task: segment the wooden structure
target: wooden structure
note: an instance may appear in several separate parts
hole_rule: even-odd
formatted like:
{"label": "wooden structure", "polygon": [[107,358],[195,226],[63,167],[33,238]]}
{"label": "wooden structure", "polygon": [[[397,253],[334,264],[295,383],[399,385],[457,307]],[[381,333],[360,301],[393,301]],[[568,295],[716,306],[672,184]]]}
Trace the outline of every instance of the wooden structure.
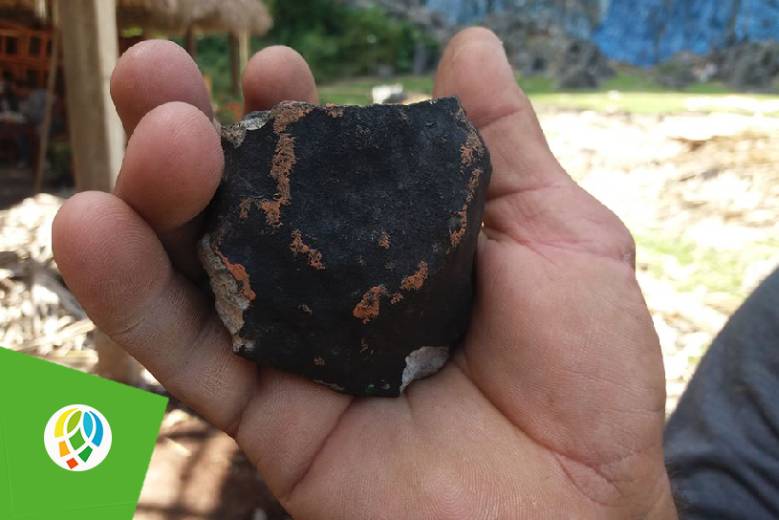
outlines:
{"label": "wooden structure", "polygon": [[[110,76],[118,58],[119,27],[139,27],[147,34],[188,34],[189,50],[194,53],[197,32],[215,31],[231,33],[234,86],[238,86],[241,71],[249,56],[249,38],[251,33],[264,33],[270,27],[271,19],[260,0],[0,0],[0,13],[10,13],[14,16],[1,16],[21,22],[4,32],[0,27],[0,69],[11,71],[15,78],[33,80],[38,87],[51,87],[54,83],[52,73],[57,70],[56,52],[57,43],[61,43],[62,51],[69,137],[77,190],[97,190],[108,191],[112,189],[121,164],[126,138],[121,123],[111,101],[109,89]],[[94,337],[99,359],[97,371],[101,375],[129,383],[137,383],[141,372],[139,366],[104,334],[97,330]],[[59,31],[61,39],[55,39]]]}
{"label": "wooden structure", "polygon": [[[237,95],[239,91],[241,74],[250,56],[250,35],[267,33],[272,24],[272,19],[261,0],[110,0],[99,7],[103,17],[101,22],[113,27],[80,37],[103,47],[106,41],[98,42],[99,34],[109,31],[118,34],[122,29],[139,28],[146,37],[171,34],[183,35],[187,49],[194,58],[197,54],[197,35],[204,33],[227,33],[229,37],[232,87]],[[51,66],[53,34],[53,16],[58,10],[62,12],[63,23],[70,13],[80,12],[82,7],[78,0],[0,0],[0,19],[14,22],[0,22],[0,71],[10,71],[15,80],[33,84],[40,88],[49,87],[48,77]],[[137,35],[119,40],[121,51],[142,38]],[[114,53],[115,44],[100,49],[100,54]],[[91,186],[90,181],[76,183],[80,186]],[[75,167],[77,180],[83,171]],[[65,74],[72,84],[74,74]],[[107,63],[106,58],[100,58],[100,63]],[[82,28],[89,29],[83,22]],[[102,181],[103,186],[111,184]]]}
{"label": "wooden structure", "polygon": [[117,20],[120,27],[140,27],[146,32],[183,35],[186,49],[194,59],[197,55],[197,35],[204,33],[228,33],[230,47],[232,85],[236,95],[239,91],[241,74],[249,58],[251,35],[261,35],[266,33],[272,25],[272,20],[266,8],[261,1],[257,0],[120,0],[117,15]]}
{"label": "wooden structure", "polygon": [[[0,77],[10,80],[16,93],[25,96],[33,89],[44,88],[51,94],[54,87],[53,81],[56,74],[56,56],[57,50],[52,37],[54,32],[48,27],[33,28],[20,24],[0,21]],[[21,138],[27,141],[33,150],[41,150],[40,133],[35,125],[20,120],[11,122],[6,120],[0,123],[0,141],[4,143],[15,143]],[[43,164],[38,153],[32,160],[32,165],[36,172],[40,171]],[[22,158],[11,154],[16,147],[5,147],[3,158],[7,159],[13,157],[17,160]]]}
{"label": "wooden structure", "polygon": [[0,21],[0,71],[4,74],[8,73],[17,81],[21,81],[27,84],[32,84],[41,88],[46,86],[50,59],[52,51],[52,32],[48,29],[35,29],[22,25]]}
{"label": "wooden structure", "polygon": [[[115,19],[116,7],[115,0],[67,0],[61,7],[59,24],[62,34],[65,81],[67,86],[78,85],[80,88],[66,88],[71,144],[77,191],[92,190],[111,191],[113,187],[120,168],[125,146],[125,135],[110,96],[110,78],[118,58],[118,37]],[[140,383],[141,368],[137,363],[106,335],[97,329],[93,337],[98,355],[97,373],[105,377],[130,384]]]}
{"label": "wooden structure", "polygon": [[114,0],[69,0],[60,6],[60,24],[62,35],[65,81],[67,86],[76,85],[80,87],[66,89],[73,162],[77,190],[94,190],[111,191],[120,167],[123,155],[125,138],[121,123],[111,100],[109,86],[111,74],[118,58],[118,41]]}

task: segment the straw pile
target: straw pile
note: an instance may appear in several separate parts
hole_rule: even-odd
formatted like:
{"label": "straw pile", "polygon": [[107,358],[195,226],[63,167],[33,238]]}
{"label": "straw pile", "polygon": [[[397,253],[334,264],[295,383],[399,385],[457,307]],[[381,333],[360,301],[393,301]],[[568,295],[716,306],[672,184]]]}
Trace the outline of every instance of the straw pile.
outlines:
{"label": "straw pile", "polygon": [[90,336],[94,326],[59,276],[53,257],[51,243],[51,224],[62,202],[60,198],[46,194],[40,194],[6,210],[0,211],[0,346],[36,355],[69,365],[85,369],[91,368],[96,360]]}

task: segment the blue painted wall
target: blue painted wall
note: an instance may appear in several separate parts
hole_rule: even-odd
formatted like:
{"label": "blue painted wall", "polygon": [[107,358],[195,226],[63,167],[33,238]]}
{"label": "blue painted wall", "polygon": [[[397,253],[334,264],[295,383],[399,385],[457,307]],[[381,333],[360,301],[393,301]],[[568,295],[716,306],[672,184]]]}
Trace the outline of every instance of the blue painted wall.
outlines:
{"label": "blue painted wall", "polygon": [[428,8],[441,12],[452,23],[462,24],[478,22],[483,19],[490,5],[496,10],[519,12],[541,23],[559,23],[572,35],[592,40],[611,58],[639,65],[651,65],[662,61],[681,51],[704,54],[732,43],[744,41],[779,40],[779,0],[581,0],[577,1],[555,0],[426,0]]}

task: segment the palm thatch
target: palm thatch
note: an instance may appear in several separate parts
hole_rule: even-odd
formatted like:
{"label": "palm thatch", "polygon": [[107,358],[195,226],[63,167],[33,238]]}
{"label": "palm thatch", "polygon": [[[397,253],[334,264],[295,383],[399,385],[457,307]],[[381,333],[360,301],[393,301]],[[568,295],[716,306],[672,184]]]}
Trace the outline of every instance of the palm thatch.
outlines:
{"label": "palm thatch", "polygon": [[36,8],[36,4],[41,3],[34,0],[0,0],[0,10],[7,11],[12,11],[16,10],[23,11],[28,11],[33,12]]}
{"label": "palm thatch", "polygon": [[148,30],[156,30],[166,32],[183,32],[189,29],[197,29],[202,31],[229,32],[247,32],[255,34],[264,34],[271,28],[272,20],[267,9],[260,0],[118,0],[117,21],[120,27],[138,26]]}
{"label": "palm thatch", "polygon": [[[146,30],[170,33],[182,33],[193,29],[209,32],[247,32],[260,35],[266,33],[272,25],[272,19],[266,7],[261,0],[117,0],[117,22],[120,28],[140,27]],[[0,0],[0,12],[16,19],[27,19],[31,17],[44,15],[48,10],[44,7],[53,0]],[[59,9],[67,9],[67,1],[59,0]]]}
{"label": "palm thatch", "polygon": [[8,23],[18,23],[36,26],[41,24],[46,15],[46,5],[45,1],[37,0],[0,0],[0,21]]}

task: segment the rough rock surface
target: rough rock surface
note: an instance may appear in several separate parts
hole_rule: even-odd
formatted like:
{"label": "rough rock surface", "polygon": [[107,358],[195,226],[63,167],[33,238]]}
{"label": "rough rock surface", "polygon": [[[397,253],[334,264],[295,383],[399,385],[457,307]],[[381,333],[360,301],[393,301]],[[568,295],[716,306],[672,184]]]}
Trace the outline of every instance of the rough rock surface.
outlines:
{"label": "rough rock surface", "polygon": [[552,69],[553,75],[556,79],[558,88],[565,89],[579,89],[596,88],[601,79],[613,76],[614,72],[605,57],[595,45],[583,40],[570,40],[564,47]]}
{"label": "rough rock surface", "polygon": [[233,337],[234,351],[247,358],[304,376],[340,391],[360,395],[397,396],[412,381],[438,371],[467,328],[472,299],[474,255],[491,168],[487,149],[456,99],[449,98],[407,106],[377,105],[367,107],[319,106],[285,101],[268,112],[255,113],[223,131],[225,175],[208,212],[206,232],[200,243],[200,257],[210,277],[218,313]]}
{"label": "rough rock surface", "polygon": [[743,43],[714,54],[714,59],[719,62],[719,78],[736,88],[754,90],[770,90],[779,88],[779,41],[767,42]]}

